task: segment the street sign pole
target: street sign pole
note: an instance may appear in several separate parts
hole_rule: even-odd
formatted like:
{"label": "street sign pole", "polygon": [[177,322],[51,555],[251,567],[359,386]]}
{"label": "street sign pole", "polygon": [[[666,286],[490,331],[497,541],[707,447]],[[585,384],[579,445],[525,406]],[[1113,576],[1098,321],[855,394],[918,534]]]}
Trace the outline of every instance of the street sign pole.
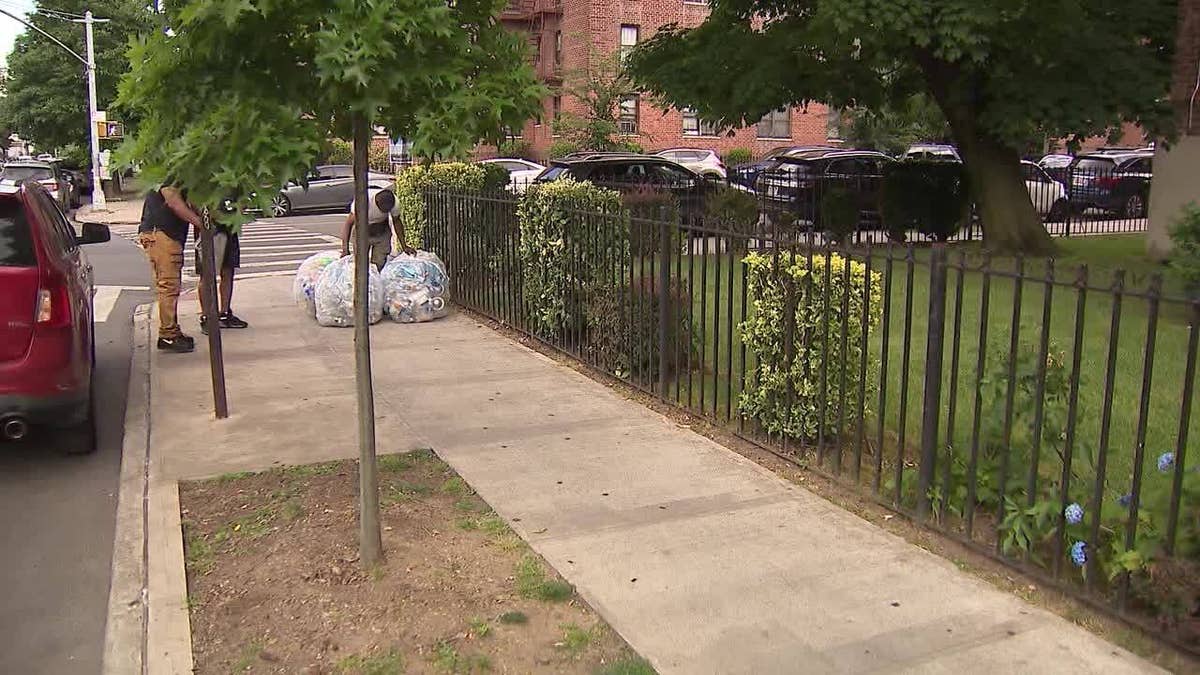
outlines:
{"label": "street sign pole", "polygon": [[98,107],[96,85],[96,74],[93,32],[93,24],[108,20],[96,20],[90,10],[85,12],[84,20],[86,44],[89,115],[90,145],[93,183],[92,198],[92,204],[96,207],[103,207],[106,203],[102,182],[102,174],[100,164],[100,151],[97,113]]}

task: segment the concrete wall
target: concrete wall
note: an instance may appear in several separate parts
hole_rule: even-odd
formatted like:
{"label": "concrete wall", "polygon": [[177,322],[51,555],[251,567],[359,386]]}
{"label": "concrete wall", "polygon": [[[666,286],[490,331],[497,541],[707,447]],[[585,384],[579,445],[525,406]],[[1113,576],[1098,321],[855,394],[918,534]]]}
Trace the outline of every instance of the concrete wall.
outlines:
{"label": "concrete wall", "polygon": [[1184,136],[1168,151],[1159,146],[1154,161],[1154,177],[1151,192],[1148,231],[1148,254],[1155,259],[1163,259],[1169,254],[1172,246],[1168,230],[1183,206],[1192,201],[1200,203],[1200,136]]}

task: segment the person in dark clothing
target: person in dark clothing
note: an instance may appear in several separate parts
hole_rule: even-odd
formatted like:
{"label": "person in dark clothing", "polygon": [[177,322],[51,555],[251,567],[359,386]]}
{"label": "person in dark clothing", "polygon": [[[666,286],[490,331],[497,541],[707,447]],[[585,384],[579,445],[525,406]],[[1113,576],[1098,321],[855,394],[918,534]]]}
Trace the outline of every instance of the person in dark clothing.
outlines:
{"label": "person in dark clothing", "polygon": [[183,252],[190,226],[205,227],[204,221],[186,201],[186,192],[169,180],[146,196],[139,228],[139,243],[146,253],[153,275],[159,313],[159,328],[157,349],[182,353],[194,351],[194,340],[183,333],[178,324],[178,301],[182,282]]}
{"label": "person in dark clothing", "polygon": [[[213,228],[214,261],[219,271],[218,296],[218,321],[221,329],[243,329],[248,327],[248,323],[235,315],[231,309],[235,272],[240,265],[240,245],[238,233],[233,227],[222,221],[228,216],[236,212],[236,202],[232,200],[225,200],[215,217],[211,213],[207,214]],[[200,322],[202,331],[207,335],[209,310],[204,304],[204,293],[199,293],[201,308]],[[202,252],[199,244],[196,250],[195,266],[198,276],[202,271]]]}

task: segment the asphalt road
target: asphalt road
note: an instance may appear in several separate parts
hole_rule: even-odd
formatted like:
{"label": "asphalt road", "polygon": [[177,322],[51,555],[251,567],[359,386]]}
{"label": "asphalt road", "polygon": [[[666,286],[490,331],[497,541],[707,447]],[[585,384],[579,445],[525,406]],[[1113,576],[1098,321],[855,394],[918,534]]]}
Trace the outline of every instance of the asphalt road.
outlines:
{"label": "asphalt road", "polygon": [[[96,278],[98,451],[90,456],[68,456],[55,434],[41,432],[20,443],[0,443],[0,655],[0,674],[47,675],[99,673],[101,666],[131,348],[132,312],[137,305],[152,301],[147,266],[141,250],[130,240],[129,229],[117,226],[109,243],[85,248]],[[254,231],[243,245],[244,258],[271,262],[279,258],[302,259],[314,249],[337,248],[327,240],[317,241],[307,232],[338,236],[344,215],[326,214],[260,221]]]}
{"label": "asphalt road", "polygon": [[113,241],[85,249],[95,269],[97,286],[97,384],[98,450],[90,456],[67,456],[55,434],[38,433],[21,443],[0,443],[0,584],[0,673],[55,674],[99,672],[104,632],[130,354],[133,309],[150,298],[149,290],[122,289],[118,287],[148,287],[146,264],[138,247],[116,236]]}

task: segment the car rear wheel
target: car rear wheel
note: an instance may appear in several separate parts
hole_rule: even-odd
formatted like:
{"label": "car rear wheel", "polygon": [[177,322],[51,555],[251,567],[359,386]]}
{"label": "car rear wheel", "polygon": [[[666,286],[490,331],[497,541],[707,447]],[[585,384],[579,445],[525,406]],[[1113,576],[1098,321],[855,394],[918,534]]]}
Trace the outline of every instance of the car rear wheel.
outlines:
{"label": "car rear wheel", "polygon": [[278,194],[272,199],[271,206],[271,212],[273,217],[280,218],[289,216],[292,210],[292,206],[287,196],[283,194]]}
{"label": "car rear wheel", "polygon": [[1123,204],[1122,211],[1122,215],[1127,218],[1144,218],[1146,214],[1146,203],[1144,198],[1139,194],[1134,194],[1126,198]]}

